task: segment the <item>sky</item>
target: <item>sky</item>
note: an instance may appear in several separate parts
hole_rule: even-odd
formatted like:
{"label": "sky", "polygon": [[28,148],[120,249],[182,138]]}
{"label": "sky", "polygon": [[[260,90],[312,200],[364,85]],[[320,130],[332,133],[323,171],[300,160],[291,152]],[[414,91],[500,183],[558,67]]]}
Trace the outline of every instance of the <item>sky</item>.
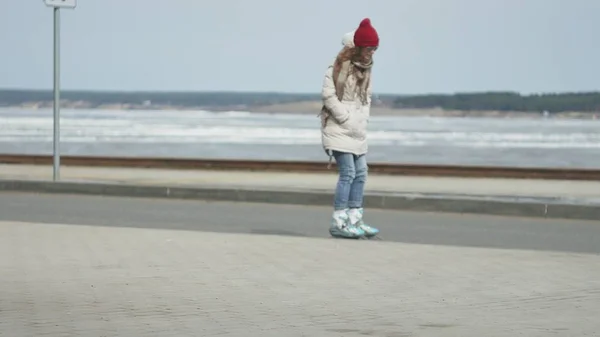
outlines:
{"label": "sky", "polygon": [[[320,91],[325,71],[341,47],[342,36],[356,28],[362,19],[368,17],[380,35],[380,47],[376,54],[373,72],[373,91],[382,94],[418,94],[493,91],[516,91],[524,94],[554,92],[600,90],[600,50],[596,36],[600,30],[600,0],[390,0],[318,0],[79,0],[75,9],[61,9],[61,86],[63,90],[158,91],[230,91],[316,93]],[[0,88],[35,89],[51,89],[53,82],[53,11],[40,0],[0,0]]]}

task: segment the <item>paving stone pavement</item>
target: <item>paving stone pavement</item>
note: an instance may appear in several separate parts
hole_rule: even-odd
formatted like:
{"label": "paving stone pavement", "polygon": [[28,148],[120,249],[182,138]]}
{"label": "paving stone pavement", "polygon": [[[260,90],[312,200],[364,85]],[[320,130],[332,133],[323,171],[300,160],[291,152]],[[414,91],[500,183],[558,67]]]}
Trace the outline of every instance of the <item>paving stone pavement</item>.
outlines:
{"label": "paving stone pavement", "polygon": [[380,241],[361,241],[145,229],[95,227],[71,225],[0,222],[0,336],[94,336],[318,336],[479,336],[597,336],[600,326],[600,256],[596,255],[405,244]]}

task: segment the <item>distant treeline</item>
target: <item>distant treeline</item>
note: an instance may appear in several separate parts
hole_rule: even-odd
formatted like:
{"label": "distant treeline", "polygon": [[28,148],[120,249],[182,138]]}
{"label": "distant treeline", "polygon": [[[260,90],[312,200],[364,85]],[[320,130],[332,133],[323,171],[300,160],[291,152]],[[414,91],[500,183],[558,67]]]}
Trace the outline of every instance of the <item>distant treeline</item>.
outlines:
{"label": "distant treeline", "polygon": [[586,112],[595,112],[600,111],[600,92],[578,93],[542,94],[529,95],[525,96],[518,93],[508,92],[486,92],[484,93],[461,93],[449,95],[424,95],[399,97],[394,100],[394,107],[401,108],[441,108],[445,110],[457,110],[468,111],[472,110],[489,111],[505,111],[538,112],[546,111],[551,112],[565,112],[569,111]]}
{"label": "distant treeline", "polygon": [[[395,95],[376,95],[375,101],[383,105],[398,108],[440,108],[446,110],[457,110],[470,111],[474,110],[489,111],[556,112],[576,111],[581,112],[600,112],[600,92],[523,95],[512,92],[484,92],[480,93],[435,94],[403,96]],[[92,91],[75,91],[63,90],[61,94],[61,99],[75,102],[85,102],[91,107],[114,104],[125,104],[140,105],[144,104],[177,106],[182,107],[201,107],[264,106],[289,103],[321,100],[318,93],[311,94],[232,92],[114,92]],[[39,102],[52,102],[53,95],[51,90],[0,90],[0,106],[11,106]]]}
{"label": "distant treeline", "polygon": [[[111,104],[142,104],[146,102],[159,105],[171,105],[187,107],[249,105],[249,106],[266,105],[304,101],[319,99],[319,95],[311,94],[296,94],[237,92],[117,92],[91,91],[75,91],[61,90],[61,100],[89,102],[92,106]],[[16,105],[31,102],[47,102],[53,100],[53,92],[38,90],[0,90],[0,105]]]}

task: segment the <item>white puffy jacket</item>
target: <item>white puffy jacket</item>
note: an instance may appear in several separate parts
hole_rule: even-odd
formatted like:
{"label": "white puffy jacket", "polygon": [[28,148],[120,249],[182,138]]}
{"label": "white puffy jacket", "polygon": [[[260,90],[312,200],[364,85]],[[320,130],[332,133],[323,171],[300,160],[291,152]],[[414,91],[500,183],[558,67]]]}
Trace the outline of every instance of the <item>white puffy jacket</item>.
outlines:
{"label": "white puffy jacket", "polygon": [[[321,135],[323,148],[329,153],[333,150],[361,155],[367,153],[368,148],[367,139],[367,126],[370,114],[371,96],[371,86],[368,87],[368,104],[364,106],[357,94],[356,85],[356,79],[353,75],[348,76],[345,86],[344,94],[341,101],[338,99],[332,76],[333,70],[333,65],[330,65],[326,71],[321,94],[324,105],[329,109],[330,115],[325,124],[321,129]],[[353,38],[354,31],[345,35],[341,42],[345,45],[353,46]]]}

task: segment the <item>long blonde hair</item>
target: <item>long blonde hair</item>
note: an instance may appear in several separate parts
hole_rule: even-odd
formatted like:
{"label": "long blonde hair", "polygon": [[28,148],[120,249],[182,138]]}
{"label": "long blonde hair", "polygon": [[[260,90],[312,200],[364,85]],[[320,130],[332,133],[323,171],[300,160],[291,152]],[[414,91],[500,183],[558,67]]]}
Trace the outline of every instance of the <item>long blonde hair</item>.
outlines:
{"label": "long blonde hair", "polygon": [[[343,83],[338,85],[337,81],[340,73],[345,63],[349,63],[348,75],[353,74],[356,78],[359,97],[360,97],[363,104],[367,104],[368,100],[368,95],[367,90],[370,83],[371,68],[373,63],[372,57],[366,65],[361,59],[362,49],[361,47],[355,47],[345,46],[338,54],[333,65],[333,78],[336,89],[341,90],[344,88]],[[343,92],[338,92],[338,97],[341,99]]]}

